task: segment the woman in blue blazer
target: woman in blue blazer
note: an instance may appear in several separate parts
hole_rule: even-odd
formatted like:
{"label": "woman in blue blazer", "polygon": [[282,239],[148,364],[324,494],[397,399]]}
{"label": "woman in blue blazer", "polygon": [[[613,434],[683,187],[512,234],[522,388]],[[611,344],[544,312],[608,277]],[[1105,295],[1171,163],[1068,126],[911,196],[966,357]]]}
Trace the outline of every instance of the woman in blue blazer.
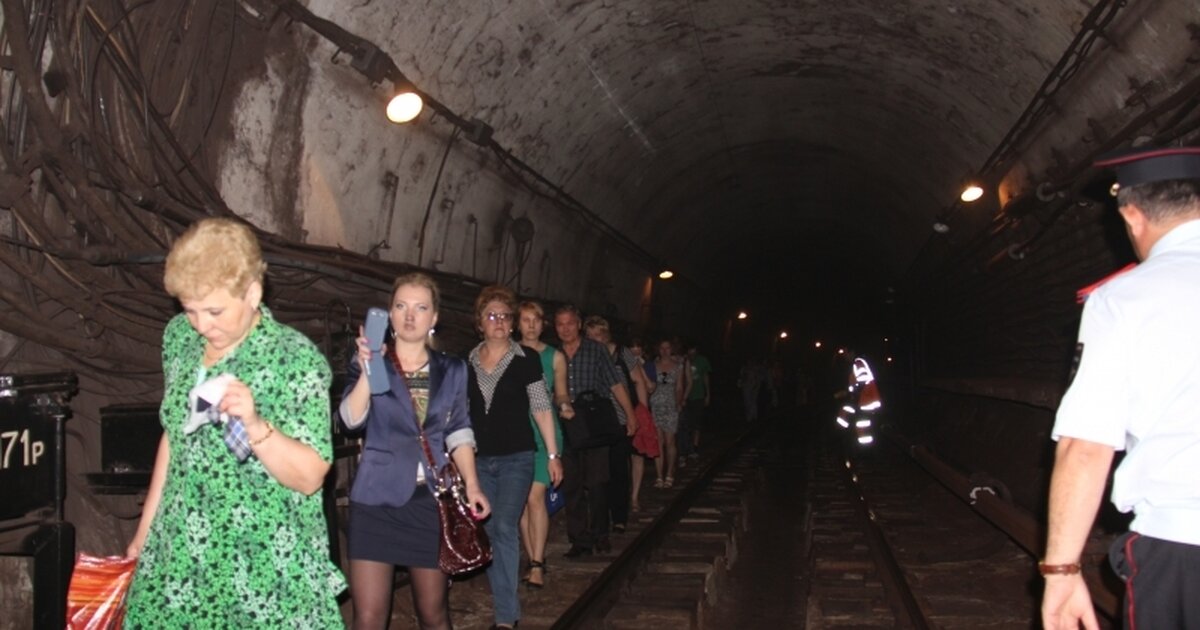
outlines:
{"label": "woman in blue blazer", "polygon": [[475,439],[468,412],[466,362],[429,348],[426,342],[437,320],[439,293],[433,280],[423,273],[409,273],[394,282],[390,310],[391,343],[384,344],[390,391],[372,396],[364,367],[371,355],[365,336],[358,337],[358,353],[349,367],[348,384],[339,410],[343,422],[351,431],[365,427],[364,449],[351,492],[348,547],[355,630],[387,628],[390,616],[395,565],[409,568],[415,610],[422,630],[450,628],[447,576],[438,568],[439,524],[431,471],[418,438],[417,416],[439,470],[449,452],[464,480],[468,499],[478,519],[486,518],[491,508],[479,485],[475,465]]}

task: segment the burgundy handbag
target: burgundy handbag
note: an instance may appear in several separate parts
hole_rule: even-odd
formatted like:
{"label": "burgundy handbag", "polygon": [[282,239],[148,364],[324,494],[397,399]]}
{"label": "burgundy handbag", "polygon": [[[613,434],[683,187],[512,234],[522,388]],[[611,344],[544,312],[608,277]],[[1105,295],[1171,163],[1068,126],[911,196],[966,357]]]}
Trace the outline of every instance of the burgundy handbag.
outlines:
{"label": "burgundy handbag", "polygon": [[440,522],[439,568],[447,574],[454,575],[469,572],[484,566],[492,561],[492,550],[485,530],[474,517],[468,504],[462,479],[453,463],[449,462],[439,473],[437,499]]}
{"label": "burgundy handbag", "polygon": [[[440,569],[450,575],[457,575],[481,568],[492,561],[492,551],[489,539],[483,527],[475,519],[469,506],[464,483],[454,463],[447,456],[447,464],[439,470],[425,437],[417,409],[410,388],[409,393],[418,430],[418,436],[428,463],[427,472],[439,471],[435,480],[435,489],[440,525],[440,539],[438,563]],[[399,374],[405,374],[396,361]]]}

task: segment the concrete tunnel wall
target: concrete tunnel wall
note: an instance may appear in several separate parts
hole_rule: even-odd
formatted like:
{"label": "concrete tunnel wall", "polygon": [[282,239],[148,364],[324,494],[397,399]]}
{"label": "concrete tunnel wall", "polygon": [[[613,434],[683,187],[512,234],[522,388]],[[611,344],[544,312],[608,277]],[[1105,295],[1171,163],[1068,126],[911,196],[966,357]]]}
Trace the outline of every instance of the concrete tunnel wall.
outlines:
{"label": "concrete tunnel wall", "polygon": [[[232,139],[219,158],[221,190],[231,206],[265,230],[294,235],[305,242],[328,245],[488,282],[504,283],[525,294],[581,303],[582,308],[635,321],[643,286],[653,270],[592,230],[577,217],[523,189],[488,152],[462,138],[451,139],[452,125],[427,116],[412,125],[394,126],[381,115],[385,97],[345,67],[329,64],[325,55],[314,52],[297,64],[294,55],[270,56],[262,79],[243,84],[235,100]],[[524,256],[511,232],[514,219],[531,220],[535,231]],[[275,189],[281,180],[294,185],[294,191],[278,195]],[[281,159],[279,146],[295,147]],[[278,125],[280,116],[295,125]]]}

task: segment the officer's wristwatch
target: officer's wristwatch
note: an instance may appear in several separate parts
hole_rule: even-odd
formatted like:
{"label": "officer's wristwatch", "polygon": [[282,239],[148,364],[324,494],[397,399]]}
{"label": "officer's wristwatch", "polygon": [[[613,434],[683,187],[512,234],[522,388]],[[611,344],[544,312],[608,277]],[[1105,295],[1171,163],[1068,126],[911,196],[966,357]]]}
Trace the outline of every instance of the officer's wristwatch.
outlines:
{"label": "officer's wristwatch", "polygon": [[562,457],[560,453],[549,453],[547,456],[549,460],[553,461],[554,460],[561,459],[561,456]]}

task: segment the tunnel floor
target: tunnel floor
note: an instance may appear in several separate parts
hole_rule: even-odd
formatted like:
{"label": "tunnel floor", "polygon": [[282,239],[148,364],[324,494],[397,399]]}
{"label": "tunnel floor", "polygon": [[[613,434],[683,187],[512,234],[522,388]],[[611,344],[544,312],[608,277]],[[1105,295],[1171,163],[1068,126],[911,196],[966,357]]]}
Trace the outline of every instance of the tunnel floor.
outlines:
{"label": "tunnel floor", "polygon": [[[746,447],[754,452],[756,488],[744,501],[749,525],[738,537],[736,558],[722,572],[714,594],[694,612],[653,625],[606,623],[602,627],[839,629],[911,627],[1012,629],[1037,627],[1041,582],[1035,571],[1035,559],[938,484],[898,449],[879,442],[868,450],[842,450],[836,433],[812,430],[822,422],[812,412],[781,412],[758,428]],[[545,590],[520,589],[523,628],[555,628],[560,616],[673,500],[674,492],[654,489],[652,471],[646,478],[641,493],[642,510],[633,516],[628,533],[612,536],[613,552],[575,561],[561,558],[567,547],[563,513],[552,518]],[[449,597],[455,628],[488,628],[491,623],[491,600],[486,576],[480,574],[455,580]],[[864,497],[886,547],[898,562],[902,587],[893,586],[876,558],[879,547],[856,514],[856,497]],[[399,579],[391,628],[415,628],[409,589]],[[896,594],[907,584],[922,620],[913,624]],[[682,470],[677,486],[691,481],[717,447],[704,450],[700,463]],[[742,433],[748,427],[732,413],[721,434],[723,439]],[[662,600],[674,602],[678,593],[664,585]],[[853,480],[845,465],[848,451],[853,463]],[[654,602],[653,585],[640,596]],[[348,601],[343,609],[349,623],[352,611]]]}

